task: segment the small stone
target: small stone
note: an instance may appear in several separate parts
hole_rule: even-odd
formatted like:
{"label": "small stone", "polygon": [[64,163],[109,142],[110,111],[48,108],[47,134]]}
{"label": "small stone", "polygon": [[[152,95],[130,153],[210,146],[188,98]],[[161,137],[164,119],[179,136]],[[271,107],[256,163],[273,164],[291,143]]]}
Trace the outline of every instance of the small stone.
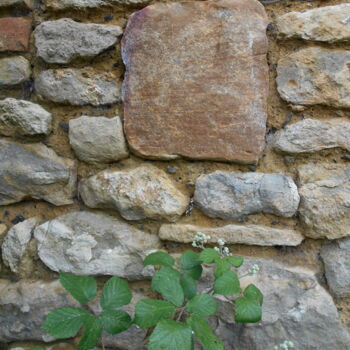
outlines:
{"label": "small stone", "polygon": [[29,198],[45,200],[55,205],[65,205],[73,203],[73,198],[75,194],[76,184],[76,173],[74,161],[69,159],[60,157],[51,149],[40,143],[22,144],[17,143],[4,139],[0,139],[0,205],[8,205],[12,203],[16,203]]}
{"label": "small stone", "polygon": [[291,178],[281,174],[247,173],[243,173],[223,171],[217,171],[208,175],[202,175],[197,179],[194,197],[195,204],[202,212],[211,217],[216,217],[229,220],[235,220],[240,219],[246,215],[260,213],[266,213],[284,217],[291,217],[296,213],[299,203],[299,196],[297,188],[294,182]]}
{"label": "small stone", "polygon": [[191,243],[196,233],[199,232],[211,236],[210,243],[217,243],[217,239],[223,239],[228,244],[241,244],[265,246],[297,246],[303,241],[304,237],[298,232],[293,230],[273,228],[259,225],[235,225],[233,224],[220,227],[205,227],[187,224],[164,224],[160,227],[159,236],[163,240],[167,240],[185,243]]}
{"label": "small stone", "polygon": [[8,17],[6,18],[0,18],[0,52],[9,51],[24,52],[28,50],[29,42],[31,31],[31,20],[23,18],[15,17]]}
{"label": "small stone", "polygon": [[19,56],[14,56],[16,57],[4,58],[0,59],[0,88],[18,85],[26,81],[30,78],[31,74],[31,67],[29,61],[23,57]]}
{"label": "small stone", "polygon": [[94,57],[118,42],[118,38],[122,33],[122,29],[118,26],[79,23],[67,18],[63,18],[55,21],[50,21],[44,22],[35,29],[34,34],[37,51],[37,55],[43,59],[46,63],[56,63],[63,64],[68,63],[77,58],[87,58]]}
{"label": "small stone", "polygon": [[150,276],[153,270],[143,266],[143,260],[151,251],[160,248],[160,243],[158,237],[139,230],[121,220],[111,216],[83,211],[60,216],[37,227],[33,233],[38,243],[38,254],[40,258],[51,270],[72,273],[80,275],[114,275],[132,280],[145,278]]}
{"label": "small stone", "polygon": [[348,67],[350,64],[350,52],[346,50],[317,48],[311,47],[293,53],[279,60],[277,70],[277,88],[282,98],[292,104],[309,106],[314,105],[324,105],[339,108],[350,108],[350,73]]}
{"label": "small stone", "polygon": [[313,165],[301,167],[299,171],[299,176],[302,186],[298,189],[301,199],[299,211],[302,220],[307,229],[305,233],[306,236],[317,239],[322,238],[335,239],[350,236],[350,168],[344,169],[344,164],[338,167],[334,164],[334,169]]}
{"label": "small stone", "polygon": [[147,218],[158,220],[163,220],[176,221],[185,211],[189,203],[189,198],[177,189],[165,172],[151,165],[143,165],[134,169],[121,171],[113,170],[102,171],[96,175],[80,182],[79,193],[86,206],[93,208],[104,208],[119,210],[120,215],[127,220],[139,220]]}
{"label": "small stone", "polygon": [[22,215],[16,215],[14,219],[11,220],[11,222],[14,226],[15,225],[26,220],[25,219]]}
{"label": "small stone", "polygon": [[4,100],[0,101],[0,134],[7,136],[23,136],[48,135],[51,131],[52,115],[40,106],[40,105],[32,103],[28,101],[21,100],[17,100],[13,98],[7,98]]}
{"label": "small stone", "polygon": [[350,26],[346,23],[350,13],[350,3],[338,4],[340,5],[322,7],[302,12],[289,12],[278,18],[276,23],[279,33],[279,37],[283,39],[287,38],[290,39],[294,38],[299,39],[332,43],[342,41],[350,41]]}
{"label": "small stone", "polygon": [[167,167],[166,170],[169,174],[175,174],[177,170],[177,168],[175,167]]}
{"label": "small stone", "polygon": [[48,70],[41,72],[35,81],[35,88],[37,93],[40,97],[54,102],[73,105],[77,106],[90,104],[96,106],[115,103],[120,101],[120,84],[116,82],[117,78],[112,76],[107,73],[102,74],[97,73],[90,69],[59,69],[55,70]]}
{"label": "small stone", "polygon": [[0,243],[1,243],[3,239],[5,234],[7,231],[7,226],[4,224],[0,224]]}
{"label": "small stone", "polygon": [[264,7],[255,0],[220,0],[215,2],[203,1],[156,3],[144,8],[130,16],[122,40],[122,57],[126,68],[122,91],[124,106],[124,127],[129,146],[136,153],[144,158],[169,160],[183,157],[191,159],[228,161],[246,164],[256,164],[262,153],[265,145],[266,117],[266,103],[268,92],[268,67],[266,59],[267,45],[266,29],[268,22]]}
{"label": "small stone", "polygon": [[17,273],[19,269],[19,266],[21,263],[22,258],[26,251],[31,238],[32,238],[32,233],[34,229],[39,223],[40,219],[38,217],[34,217],[17,224],[10,229],[7,234],[2,245],[2,258],[5,264],[5,265],[9,266],[12,272]]}
{"label": "small stone", "polygon": [[152,0],[44,0],[46,7],[56,10],[68,9],[73,8],[78,9],[95,8],[103,6],[114,5],[125,5],[123,6],[129,5],[131,6],[136,5],[147,4]]}
{"label": "small stone", "polygon": [[350,151],[350,123],[348,119],[334,119],[325,121],[321,121],[312,119],[305,119],[296,123],[289,125],[275,133],[271,139],[271,146],[277,151],[291,154],[310,153],[319,151],[324,149],[337,148],[341,148]]}
{"label": "small stone", "polygon": [[111,163],[125,158],[129,155],[124,136],[122,123],[119,117],[112,118],[100,117],[93,117],[84,116],[69,121],[69,141],[75,153],[79,159],[87,163]]}
{"label": "small stone", "polygon": [[22,7],[31,8],[29,9],[33,8],[33,0],[1,0],[0,4],[0,8],[11,7],[18,8]]}
{"label": "small stone", "polygon": [[327,282],[330,288],[331,293],[337,298],[341,298],[350,296],[350,274],[349,270],[350,262],[350,238],[347,238],[328,243],[324,246],[321,251],[321,256],[325,266],[325,271]]}

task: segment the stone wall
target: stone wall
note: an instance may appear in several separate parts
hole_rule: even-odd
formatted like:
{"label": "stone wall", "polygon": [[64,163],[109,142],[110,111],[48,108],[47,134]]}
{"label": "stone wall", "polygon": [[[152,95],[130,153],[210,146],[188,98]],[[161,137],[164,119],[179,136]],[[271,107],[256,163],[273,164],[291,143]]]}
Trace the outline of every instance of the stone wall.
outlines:
{"label": "stone wall", "polygon": [[[58,345],[39,329],[44,315],[52,308],[76,304],[57,282],[58,271],[99,276],[101,281],[114,274],[128,279],[135,293],[133,303],[149,293],[148,280],[153,271],[143,268],[142,259],[152,250],[162,248],[175,254],[187,249],[196,231],[210,234],[213,243],[222,237],[235,254],[247,257],[243,270],[258,262],[262,272],[253,280],[265,293],[263,322],[252,325],[234,325],[229,307],[221,300],[219,315],[212,321],[227,350],[268,350],[286,339],[294,341],[297,350],[348,350],[350,338],[350,176],[350,52],[350,5],[343,1],[324,1],[232,0],[179,2],[131,0],[0,0],[0,241],[2,253],[0,264],[0,348],[28,347],[45,341],[50,349],[72,349],[77,339]],[[104,336],[104,345],[119,350],[143,349],[144,331],[135,327],[119,336]],[[90,304],[91,311],[98,312],[98,305]],[[210,279],[208,275],[202,282],[202,289]]]}

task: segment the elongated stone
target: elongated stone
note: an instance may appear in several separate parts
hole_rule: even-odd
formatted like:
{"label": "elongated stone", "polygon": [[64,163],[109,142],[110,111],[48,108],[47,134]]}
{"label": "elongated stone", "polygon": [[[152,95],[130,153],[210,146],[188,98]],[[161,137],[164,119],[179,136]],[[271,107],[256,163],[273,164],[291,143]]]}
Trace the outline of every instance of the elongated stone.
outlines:
{"label": "elongated stone", "polygon": [[182,157],[195,159],[223,160],[244,163],[256,163],[263,150],[266,124],[266,101],[268,90],[268,69],[266,61],[267,43],[266,33],[267,19],[264,7],[256,0],[224,0],[216,2],[207,1],[159,4],[151,5],[132,15],[129,19],[122,41],[122,55],[126,68],[123,90],[125,131],[130,147],[138,154],[144,157],[154,159],[172,159]]}
{"label": "elongated stone", "polygon": [[42,58],[45,62],[52,63],[57,63],[61,64],[68,63],[77,58],[86,58],[93,57],[97,55],[118,42],[118,38],[122,33],[122,29],[118,26],[79,23],[67,18],[63,18],[55,21],[50,21],[44,22],[35,29],[34,34],[37,51],[37,55]]}
{"label": "elongated stone", "polygon": [[217,243],[218,239],[223,239],[228,244],[241,244],[265,246],[298,246],[304,239],[301,233],[294,230],[281,229],[258,225],[235,225],[233,224],[220,227],[205,227],[188,224],[165,224],[160,227],[159,233],[159,237],[164,240],[176,241],[177,242],[188,243],[192,242],[194,237],[197,232],[200,232],[210,236],[212,238],[208,241],[212,243]]}
{"label": "elongated stone", "polygon": [[147,4],[152,0],[44,0],[45,5],[49,8],[55,10],[61,10],[74,8],[77,9],[96,8],[104,6],[117,5],[128,5],[132,6],[134,5]]}

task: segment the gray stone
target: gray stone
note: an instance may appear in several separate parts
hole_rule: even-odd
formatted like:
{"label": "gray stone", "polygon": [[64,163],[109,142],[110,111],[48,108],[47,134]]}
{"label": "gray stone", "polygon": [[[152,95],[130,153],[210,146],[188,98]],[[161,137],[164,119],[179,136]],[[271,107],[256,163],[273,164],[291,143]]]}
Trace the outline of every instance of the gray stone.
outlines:
{"label": "gray stone", "polygon": [[93,117],[84,116],[69,121],[69,141],[75,153],[80,160],[89,163],[111,163],[125,158],[129,155],[124,136],[122,123],[119,117],[111,118],[101,117]]}
{"label": "gray stone", "polygon": [[305,119],[296,123],[289,125],[275,133],[271,140],[272,147],[277,151],[292,154],[307,153],[316,152],[324,149],[337,148],[341,148],[350,151],[350,123],[348,119],[335,119],[322,121],[311,119]]}
{"label": "gray stone", "polygon": [[[322,238],[335,239],[350,236],[350,168],[344,169],[344,165],[337,169],[326,169],[324,174],[324,167],[315,165],[311,165],[306,168],[302,167],[299,171],[299,176],[303,185],[299,188],[299,193],[301,198],[299,212],[306,229],[305,235],[312,238]],[[311,175],[313,168],[314,180]]]}
{"label": "gray stone", "polygon": [[240,270],[240,274],[244,274],[253,264],[258,264],[261,270],[256,277],[249,276],[241,279],[241,285],[244,289],[248,284],[253,283],[261,290],[264,296],[263,311],[263,317],[261,322],[253,324],[241,324],[233,323],[233,312],[232,305],[223,301],[219,309],[218,327],[215,331],[219,337],[224,339],[225,350],[263,350],[272,349],[287,339],[294,343],[295,349],[320,350],[349,350],[350,335],[340,321],[336,307],[331,297],[327,292],[318,282],[313,272],[303,267],[287,267],[268,260],[247,258]]}
{"label": "gray stone", "polygon": [[48,135],[51,131],[52,115],[40,106],[40,105],[29,102],[30,101],[19,100],[12,98],[7,98],[4,100],[0,101],[0,134],[7,136],[23,136]]}
{"label": "gray stone", "polygon": [[21,281],[16,283],[12,283],[7,280],[0,280],[0,342],[25,341],[33,340],[50,341],[54,339],[41,331],[41,326],[46,314],[56,308],[65,307],[78,307],[79,303],[75,301],[63,288],[58,281],[49,282],[39,281],[35,282]]}
{"label": "gray stone", "polygon": [[157,236],[143,232],[117,218],[102,214],[96,214],[88,212],[73,212],[66,215],[60,216],[37,227],[33,233],[38,243],[38,254],[40,258],[51,270],[67,272],[82,275],[115,275],[132,280],[150,276],[152,269],[143,266],[143,260],[151,251],[160,247],[160,242]]}
{"label": "gray stone", "polygon": [[81,182],[79,188],[80,195],[86,205],[92,208],[106,208],[118,210],[122,217],[128,220],[138,220],[149,218],[159,220],[165,219],[171,221],[176,221],[185,211],[189,203],[189,198],[179,191],[165,172],[151,165],[143,165],[133,169],[120,171],[114,170],[109,170],[103,171]]}
{"label": "gray stone", "polygon": [[64,205],[73,203],[73,198],[75,194],[76,184],[76,175],[75,164],[72,160],[58,156],[53,150],[40,143],[26,144],[21,144],[0,138],[0,205],[6,205],[24,200],[29,198],[45,200],[55,205]]}
{"label": "gray stone", "polygon": [[211,236],[210,243],[216,243],[218,239],[222,239],[229,244],[241,244],[265,246],[297,246],[302,242],[304,238],[300,232],[294,230],[274,228],[258,225],[236,225],[232,224],[219,227],[205,227],[187,224],[163,224],[160,228],[159,233],[159,237],[164,240],[177,241],[177,242],[188,243],[192,242],[194,237],[197,232],[201,232],[207,235]]}
{"label": "gray stone", "polygon": [[350,73],[348,69],[350,62],[350,52],[346,50],[334,49],[327,49],[311,47],[299,51],[286,56],[279,60],[277,70],[277,88],[282,98],[292,104],[308,106],[320,104],[340,108],[350,108]]}
{"label": "gray stone", "polygon": [[70,69],[47,70],[40,73],[35,81],[35,88],[38,95],[42,98],[59,103],[75,105],[86,105],[90,104],[95,106],[115,103],[120,100],[120,83],[117,82],[117,78],[107,73],[101,74],[89,69]]}
{"label": "gray stone", "polygon": [[118,38],[122,33],[122,29],[118,26],[95,24],[91,24],[79,23],[67,18],[63,18],[55,21],[50,21],[44,22],[35,29],[34,34],[37,51],[37,55],[43,59],[46,63],[55,63],[64,64],[73,61],[74,59],[83,57],[85,58],[94,57],[118,42]]}
{"label": "gray stone", "polygon": [[336,297],[341,298],[350,296],[350,273],[349,269],[350,263],[350,238],[346,238],[329,243],[324,246],[321,251],[321,256],[325,266],[325,271],[327,282],[330,288],[331,293]]}
{"label": "gray stone", "polygon": [[279,37],[283,39],[288,38],[293,38],[307,40],[334,43],[332,42],[345,41],[349,41],[350,37],[350,26],[346,23],[346,19],[350,16],[350,3],[338,4],[340,5],[322,7],[302,12],[289,12],[277,18],[276,26],[279,33]]}
{"label": "gray stone", "polygon": [[5,265],[9,266],[12,272],[17,273],[23,257],[25,253],[28,248],[29,243],[32,237],[32,234],[35,228],[40,222],[40,218],[36,217],[33,217],[17,224],[12,227],[8,232],[6,236],[2,245],[2,258],[5,264]]}
{"label": "gray stone", "polygon": [[33,0],[1,0],[0,4],[0,8],[5,7],[17,7],[15,8],[22,7],[33,8],[34,2]]}
{"label": "gray stone", "polygon": [[28,60],[21,56],[5,58],[0,59],[0,87],[8,87],[17,85],[22,83],[26,81],[30,78],[31,74],[31,68],[30,64]]}
{"label": "gray stone", "polygon": [[217,171],[208,175],[202,175],[197,179],[194,200],[197,207],[208,216],[231,220],[236,220],[241,218],[246,215],[258,213],[263,213],[274,214],[278,216],[289,217],[293,216],[297,211],[299,203],[299,196],[296,185],[292,179],[282,174],[244,173],[221,171]]}
{"label": "gray stone", "polygon": [[80,9],[91,8],[95,8],[103,6],[118,5],[128,5],[133,6],[131,5],[147,4],[152,0],[44,0],[46,7],[56,10],[60,10],[73,8]]}

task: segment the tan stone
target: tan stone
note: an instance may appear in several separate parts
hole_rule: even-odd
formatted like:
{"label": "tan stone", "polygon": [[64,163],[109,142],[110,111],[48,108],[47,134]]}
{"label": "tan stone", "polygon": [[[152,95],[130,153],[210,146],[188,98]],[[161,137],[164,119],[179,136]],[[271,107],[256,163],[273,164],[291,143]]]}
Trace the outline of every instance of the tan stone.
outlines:
{"label": "tan stone", "polygon": [[200,159],[234,161],[242,163],[256,163],[263,149],[266,124],[266,99],[268,91],[268,69],[266,61],[267,43],[266,32],[267,18],[263,6],[256,0],[221,0],[217,2],[196,2],[157,4],[149,6],[130,17],[122,42],[122,54],[126,69],[123,91],[125,130],[129,144],[135,153],[147,158],[156,159],[172,159],[182,157],[194,159]]}

